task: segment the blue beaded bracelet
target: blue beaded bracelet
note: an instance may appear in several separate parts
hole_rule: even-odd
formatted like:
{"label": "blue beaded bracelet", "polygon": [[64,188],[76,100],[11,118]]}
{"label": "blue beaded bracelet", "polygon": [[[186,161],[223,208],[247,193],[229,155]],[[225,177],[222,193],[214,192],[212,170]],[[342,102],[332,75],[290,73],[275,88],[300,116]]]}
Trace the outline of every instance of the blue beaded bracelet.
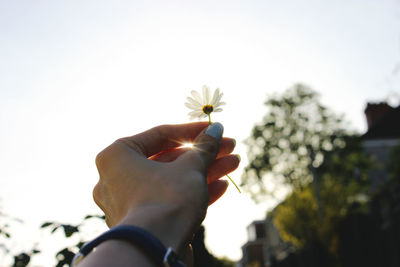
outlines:
{"label": "blue beaded bracelet", "polygon": [[167,250],[164,245],[153,235],[149,232],[141,228],[134,226],[123,225],[121,226],[117,226],[104,233],[98,237],[82,246],[79,252],[74,257],[71,266],[74,267],[87,255],[96,247],[101,243],[107,240],[114,239],[126,241],[143,250],[158,266],[173,267],[185,267],[186,265],[180,261],[177,255],[170,246]]}

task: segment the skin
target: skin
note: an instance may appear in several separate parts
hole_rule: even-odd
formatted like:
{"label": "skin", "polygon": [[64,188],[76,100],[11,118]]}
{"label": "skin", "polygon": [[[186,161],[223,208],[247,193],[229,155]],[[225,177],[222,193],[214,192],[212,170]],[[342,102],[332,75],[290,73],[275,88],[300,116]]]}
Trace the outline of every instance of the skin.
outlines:
{"label": "skin", "polygon": [[[192,256],[190,248],[191,239],[205,217],[208,206],[214,202],[225,193],[228,183],[219,179],[238,167],[240,159],[237,155],[231,154],[235,146],[235,139],[228,138],[216,139],[204,133],[209,122],[197,122],[188,124],[158,126],[142,133],[129,137],[119,139],[97,155],[96,163],[100,176],[99,181],[93,191],[93,196],[96,203],[104,212],[106,216],[106,222],[109,227],[117,225],[133,225],[141,227],[151,232],[167,247],[172,247],[190,267],[192,260]],[[155,266],[151,260],[136,246],[123,241],[111,240],[102,243],[78,265],[83,266]],[[182,143],[194,143],[194,148],[180,148]]]}

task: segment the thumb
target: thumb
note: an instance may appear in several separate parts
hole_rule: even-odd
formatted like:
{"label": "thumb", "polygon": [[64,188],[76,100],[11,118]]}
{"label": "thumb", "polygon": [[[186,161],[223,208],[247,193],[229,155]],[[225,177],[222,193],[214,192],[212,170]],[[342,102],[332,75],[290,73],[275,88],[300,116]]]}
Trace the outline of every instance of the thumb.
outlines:
{"label": "thumb", "polygon": [[223,125],[217,122],[210,125],[201,133],[197,137],[194,142],[193,149],[182,155],[181,158],[183,166],[198,170],[199,171],[205,173],[211,163],[215,160],[218,153],[223,133]]}

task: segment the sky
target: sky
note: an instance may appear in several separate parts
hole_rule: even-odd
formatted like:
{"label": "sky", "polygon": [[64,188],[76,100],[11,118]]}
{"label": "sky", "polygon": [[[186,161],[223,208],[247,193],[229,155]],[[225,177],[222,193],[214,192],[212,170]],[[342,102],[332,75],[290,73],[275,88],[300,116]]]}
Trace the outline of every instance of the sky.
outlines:
{"label": "sky", "polygon": [[[44,1],[0,1],[0,209],[5,213],[23,220],[15,234],[12,245],[16,249],[28,249],[37,239],[47,244],[52,237],[36,231],[42,222],[50,220],[77,224],[87,214],[101,213],[92,200],[91,192],[98,178],[94,162],[96,154],[118,138],[135,134],[160,124],[185,123],[190,121],[184,103],[191,90],[200,90],[203,85],[222,89],[226,105],[223,112],[215,114],[213,120],[224,123],[226,135],[239,141],[235,152],[242,157],[241,166],[230,176],[239,184],[242,170],[247,165],[246,148],[243,141],[250,136],[252,127],[261,120],[266,111],[263,104],[269,95],[281,92],[298,82],[305,83],[320,93],[322,102],[336,113],[345,114],[352,129],[362,133],[367,129],[363,112],[368,101],[377,102],[388,100],[395,105],[400,102],[400,0],[349,0],[327,1],[308,0],[186,1]],[[205,222],[207,247],[216,255],[238,260],[241,256],[241,246],[247,241],[246,228],[253,220],[263,219],[266,213],[276,202],[272,200],[256,205],[246,193],[240,194],[231,185],[224,197],[210,207]],[[43,264],[48,258],[37,259],[37,264]]]}

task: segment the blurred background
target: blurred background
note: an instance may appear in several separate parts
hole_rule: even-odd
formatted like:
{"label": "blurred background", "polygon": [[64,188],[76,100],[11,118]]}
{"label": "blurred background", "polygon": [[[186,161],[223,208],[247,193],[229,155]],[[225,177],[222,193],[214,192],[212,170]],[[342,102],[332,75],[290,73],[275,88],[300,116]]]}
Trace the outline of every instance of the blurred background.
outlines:
{"label": "blurred background", "polygon": [[213,114],[213,120],[223,122],[226,136],[237,138],[236,152],[242,159],[241,166],[230,175],[244,191],[240,195],[232,185],[221,199],[210,207],[204,224],[195,239],[195,255],[199,266],[399,266],[399,199],[400,81],[400,0],[280,1],[267,0],[229,1],[0,1],[0,266],[66,266],[80,245],[106,229],[101,212],[93,203],[91,191],[98,178],[94,162],[96,154],[119,137],[132,135],[157,125],[189,122],[184,103],[191,90],[200,90],[203,85],[221,89],[226,104],[222,113]]}

